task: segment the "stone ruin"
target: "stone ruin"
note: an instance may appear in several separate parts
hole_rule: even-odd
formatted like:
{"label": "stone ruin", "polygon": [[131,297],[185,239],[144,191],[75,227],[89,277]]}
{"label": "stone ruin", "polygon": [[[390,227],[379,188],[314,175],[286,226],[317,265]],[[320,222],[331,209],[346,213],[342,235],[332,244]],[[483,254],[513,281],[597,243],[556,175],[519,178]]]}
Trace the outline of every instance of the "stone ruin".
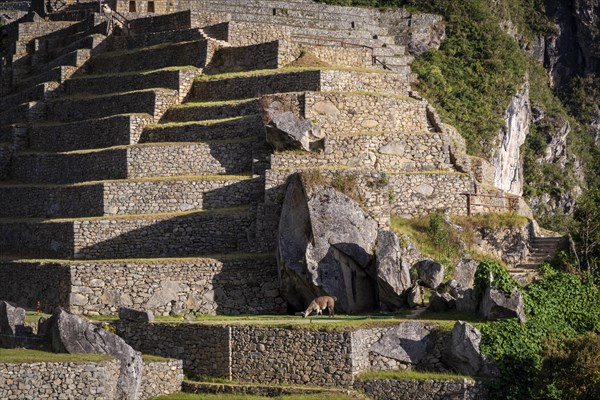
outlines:
{"label": "stone ruin", "polygon": [[[390,214],[417,216],[440,210],[459,215],[468,213],[464,193],[498,194],[489,162],[466,155],[464,141],[453,127],[443,124],[433,108],[410,87],[414,80],[409,64],[415,56],[439,45],[445,34],[442,18],[433,15],[328,6],[307,1],[116,1],[109,4],[115,13],[100,14],[97,2],[36,3],[38,15],[30,14],[3,28],[0,79],[0,296],[25,308],[62,309],[78,315],[115,315],[121,306],[143,309],[157,315],[230,314],[279,314],[303,309],[313,295],[336,294],[342,311],[357,312],[404,307],[412,284],[408,270],[419,258],[409,263],[397,237],[390,230]],[[308,52],[324,64],[316,66],[286,67]],[[331,182],[346,182],[352,191],[348,196],[328,187]],[[300,176],[316,178],[317,184],[300,184]],[[352,223],[342,230],[340,220]]]}

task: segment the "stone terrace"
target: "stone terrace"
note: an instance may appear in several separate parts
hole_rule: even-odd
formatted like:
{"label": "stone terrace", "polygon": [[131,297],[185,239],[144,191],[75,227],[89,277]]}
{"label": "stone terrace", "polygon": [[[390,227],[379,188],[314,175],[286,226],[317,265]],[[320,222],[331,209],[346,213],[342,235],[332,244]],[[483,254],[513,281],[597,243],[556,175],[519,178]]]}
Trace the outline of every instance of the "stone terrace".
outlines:
{"label": "stone terrace", "polygon": [[[474,192],[478,177],[472,170],[459,135],[441,124],[429,105],[410,91],[411,74],[408,65],[391,72],[375,66],[363,48],[297,42],[289,35],[304,33],[296,23],[318,15],[329,29],[338,29],[370,45],[394,43],[411,30],[392,33],[388,27],[420,18],[400,11],[391,14],[358,9],[326,8],[307,2],[248,2],[247,12],[240,10],[240,2],[207,2],[207,9],[132,19],[127,35],[106,35],[106,19],[90,12],[80,21],[58,21],[61,14],[51,15],[50,22],[23,23],[13,32],[14,54],[10,54],[2,104],[9,112],[0,114],[0,276],[0,289],[8,299],[32,308],[39,299],[46,310],[58,305],[79,314],[114,314],[119,305],[150,309],[161,315],[188,313],[284,313],[285,305],[279,294],[274,248],[282,190],[290,173],[315,170],[332,180],[353,180],[359,190],[362,203],[385,228],[391,211],[410,217],[446,207],[458,214],[466,212],[462,191]],[[297,105],[295,115],[318,122],[326,136],[322,153],[281,152],[274,155],[264,139],[264,126],[257,98],[264,102],[281,99]],[[307,49],[331,66],[298,68],[285,66]],[[351,29],[340,24],[354,21]],[[370,24],[376,28],[366,36]]]}

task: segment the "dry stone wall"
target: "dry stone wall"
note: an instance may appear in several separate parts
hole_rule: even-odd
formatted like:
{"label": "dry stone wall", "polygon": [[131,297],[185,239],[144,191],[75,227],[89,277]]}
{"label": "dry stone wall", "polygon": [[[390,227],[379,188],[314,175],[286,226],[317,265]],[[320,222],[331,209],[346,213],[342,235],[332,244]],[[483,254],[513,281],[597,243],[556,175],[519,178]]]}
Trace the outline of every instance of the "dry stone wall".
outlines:
{"label": "dry stone wall", "polygon": [[204,314],[261,314],[280,313],[285,311],[285,304],[280,295],[275,260],[268,258],[263,259],[258,258],[246,260],[230,260],[220,261],[211,259],[181,262],[176,261],[148,263],[132,262],[106,263],[94,262],[71,265],[70,270],[72,283],[69,310],[77,314],[115,314],[120,306],[128,306],[152,311],[157,315],[197,312]]}
{"label": "dry stone wall", "polygon": [[[243,206],[257,201],[262,191],[262,179],[206,179],[198,178],[137,181],[110,181],[80,185],[48,186],[6,186],[0,189],[0,217],[20,216],[25,217],[60,218],[154,213],[165,212],[185,212],[185,211]],[[75,197],[78,201],[72,201]]]}
{"label": "dry stone wall", "polygon": [[455,399],[474,400],[484,400],[488,399],[488,391],[485,382],[464,379],[450,380],[425,379],[419,380],[379,379],[363,381],[357,382],[356,387],[364,390],[367,395],[375,400],[451,400]]}
{"label": "dry stone wall", "polygon": [[0,363],[0,398],[9,400],[50,398],[73,399],[79,399],[90,398],[106,400],[112,400],[116,398],[116,386],[119,373],[119,360],[109,360],[97,363],[91,362],[48,363],[44,362],[23,364],[17,363]]}
{"label": "dry stone wall", "polygon": [[13,262],[5,261],[0,263],[0,292],[4,300],[14,302],[20,307],[28,309],[37,309],[39,300],[42,311],[51,312],[55,307],[70,308],[71,275],[69,266],[57,263],[42,264],[34,262]]}
{"label": "dry stone wall", "polygon": [[142,378],[140,388],[140,400],[152,399],[162,395],[177,393],[181,391],[183,378],[183,362],[180,360],[170,360],[166,361],[143,361]]}

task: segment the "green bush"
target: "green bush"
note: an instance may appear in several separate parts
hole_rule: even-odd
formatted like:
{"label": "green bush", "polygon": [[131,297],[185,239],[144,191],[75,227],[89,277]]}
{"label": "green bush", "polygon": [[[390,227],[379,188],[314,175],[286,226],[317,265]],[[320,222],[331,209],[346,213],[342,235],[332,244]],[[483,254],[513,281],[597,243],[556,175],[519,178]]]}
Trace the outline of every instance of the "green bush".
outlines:
{"label": "green bush", "polygon": [[[494,261],[487,260],[481,262],[476,269],[474,281],[474,293],[477,299],[480,300],[488,286],[498,289],[507,294],[511,294],[514,288],[521,286],[510,274],[506,268]],[[493,279],[490,286],[490,276]]]}
{"label": "green bush", "polygon": [[489,323],[482,326],[482,337],[481,348],[482,352],[496,361],[501,371],[501,377],[492,384],[493,398],[502,399],[548,399],[549,393],[541,388],[540,382],[544,382],[544,343],[552,339],[561,341],[565,338],[574,338],[588,332],[600,333],[600,309],[599,305],[600,293],[597,287],[577,275],[556,271],[548,266],[541,268],[544,277],[521,289],[525,299],[525,308],[528,319],[526,323],[520,324],[515,320],[508,320]]}

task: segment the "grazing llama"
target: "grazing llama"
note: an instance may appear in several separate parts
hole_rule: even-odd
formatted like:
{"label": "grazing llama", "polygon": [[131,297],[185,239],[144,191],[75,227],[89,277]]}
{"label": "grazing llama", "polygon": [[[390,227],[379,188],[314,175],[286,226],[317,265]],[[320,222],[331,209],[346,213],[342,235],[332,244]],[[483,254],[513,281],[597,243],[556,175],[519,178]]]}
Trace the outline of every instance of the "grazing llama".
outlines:
{"label": "grazing llama", "polygon": [[322,315],[325,308],[327,308],[330,317],[334,317],[334,308],[335,302],[338,298],[331,296],[321,296],[316,298],[312,301],[308,307],[302,314],[304,318],[310,314],[314,311],[316,311],[316,315]]}

